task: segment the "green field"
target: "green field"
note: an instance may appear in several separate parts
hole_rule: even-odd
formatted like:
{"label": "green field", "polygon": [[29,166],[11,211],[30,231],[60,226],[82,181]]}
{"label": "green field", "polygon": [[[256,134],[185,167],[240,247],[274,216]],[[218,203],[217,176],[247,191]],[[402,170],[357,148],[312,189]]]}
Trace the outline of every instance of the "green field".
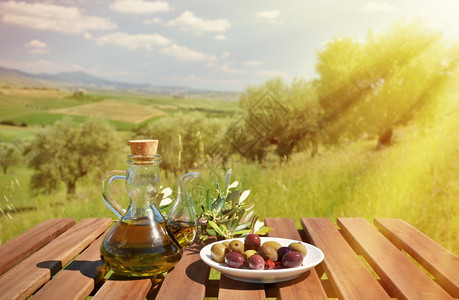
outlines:
{"label": "green field", "polygon": [[[252,190],[250,198],[256,205],[254,210],[262,217],[291,217],[299,224],[300,217],[327,217],[331,218],[360,216],[371,220],[376,217],[391,217],[404,219],[455,253],[459,253],[459,206],[458,202],[459,188],[459,150],[458,113],[453,111],[430,126],[422,129],[412,126],[397,129],[394,134],[394,146],[375,151],[376,140],[369,138],[332,147],[321,146],[319,156],[312,159],[308,153],[295,153],[289,162],[280,164],[277,157],[271,154],[263,165],[248,162],[238,156],[232,158],[233,180],[239,180],[243,188]],[[100,186],[101,174],[77,182],[77,197],[67,201],[63,185],[57,192],[47,195],[33,195],[29,193],[29,181],[33,171],[24,164],[7,169],[9,173],[0,175],[0,197],[7,193],[6,187],[17,178],[21,186],[7,196],[16,209],[9,217],[0,215],[0,243],[3,243],[31,227],[49,218],[70,217],[80,220],[87,217],[115,217],[101,199]],[[3,89],[0,94],[0,121],[26,122],[27,127],[9,126],[0,126],[0,140],[11,141],[17,138],[32,138],[37,124],[50,125],[66,115],[51,113],[57,109],[70,109],[96,102],[81,102],[68,98],[68,92],[39,90]],[[219,101],[188,99],[178,99],[147,95],[101,95],[94,95],[98,99],[113,99],[128,106],[135,104],[136,109],[142,106],[153,108],[169,114],[180,112],[185,113],[200,110],[210,114],[229,116],[235,111],[237,104]],[[120,130],[129,130],[138,126],[138,116],[130,120],[120,121],[114,117],[112,124]],[[125,158],[129,149],[125,149],[108,169],[126,169]],[[115,183],[114,192],[125,206],[127,201],[123,183]],[[163,186],[174,186],[176,178],[167,177],[162,173]],[[71,116],[77,121],[82,121],[88,116]],[[119,132],[128,138],[132,132]],[[149,122],[158,117],[155,116],[143,122]],[[209,170],[201,170],[204,174]]]}
{"label": "green field", "polygon": [[32,128],[13,126],[4,125],[0,125],[0,140],[10,142],[15,140],[16,139],[29,139],[34,137],[34,129]]}
{"label": "green field", "polygon": [[[178,112],[187,113],[195,111],[199,111],[212,116],[225,116],[232,115],[238,108],[236,101],[223,101],[200,99],[186,99],[130,93],[108,94],[100,93],[80,98],[73,98],[71,92],[48,89],[39,89],[12,87],[7,88],[3,87],[0,91],[0,122],[8,121],[18,125],[38,126],[50,125],[67,116],[77,122],[82,122],[91,116],[105,118],[116,128],[120,130],[131,130],[146,122],[152,121],[161,116]],[[2,136],[2,129],[0,129],[0,136]]]}

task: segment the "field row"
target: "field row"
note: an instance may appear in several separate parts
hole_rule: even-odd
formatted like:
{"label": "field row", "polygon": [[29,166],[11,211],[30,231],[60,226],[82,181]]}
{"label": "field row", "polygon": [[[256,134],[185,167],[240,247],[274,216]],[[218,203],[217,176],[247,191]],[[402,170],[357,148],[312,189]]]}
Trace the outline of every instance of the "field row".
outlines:
{"label": "field row", "polygon": [[[22,126],[23,127],[51,125],[66,116],[77,122],[82,122],[92,116],[107,119],[117,130],[130,130],[136,128],[141,124],[147,123],[163,116],[179,112],[186,113],[193,111],[199,111],[216,116],[227,116],[237,110],[237,102],[228,102],[213,100],[191,99],[179,99],[168,97],[146,95],[116,94],[99,94],[87,96],[76,96],[69,92],[43,89],[9,88],[0,88],[0,123],[4,125]],[[0,130],[0,140],[12,141],[12,135],[18,134],[18,137],[25,137],[33,135],[33,129],[14,129],[2,126]]]}

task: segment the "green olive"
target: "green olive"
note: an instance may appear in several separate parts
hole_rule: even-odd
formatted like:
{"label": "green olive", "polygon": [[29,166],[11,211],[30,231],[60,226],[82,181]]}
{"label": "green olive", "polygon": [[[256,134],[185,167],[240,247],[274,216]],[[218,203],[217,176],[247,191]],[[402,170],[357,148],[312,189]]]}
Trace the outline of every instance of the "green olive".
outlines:
{"label": "green olive", "polygon": [[244,257],[246,261],[251,257],[249,256],[255,255],[253,254],[257,254],[257,251],[253,250],[246,250],[243,254]]}
{"label": "green olive", "polygon": [[230,251],[240,252],[238,253],[242,254],[244,253],[244,245],[241,241],[237,240],[232,240],[234,241],[231,241],[228,247]]}
{"label": "green olive", "polygon": [[282,247],[278,242],[274,241],[268,241],[262,244],[265,244],[269,245],[273,248],[275,248],[273,249],[277,252],[278,249]]}
{"label": "green olive", "polygon": [[295,251],[301,253],[303,257],[305,257],[307,253],[307,250],[305,246],[300,242],[292,242],[288,247],[293,251]]}
{"label": "green olive", "polygon": [[213,260],[220,263],[224,263],[225,261],[225,256],[229,251],[227,247],[221,243],[216,243],[218,244],[214,244],[211,248],[211,256]]}
{"label": "green olive", "polygon": [[274,262],[276,262],[278,258],[278,256],[277,251],[269,244],[265,243],[259,248],[258,253],[261,257],[262,256],[265,261],[266,261],[269,259],[270,259]]}

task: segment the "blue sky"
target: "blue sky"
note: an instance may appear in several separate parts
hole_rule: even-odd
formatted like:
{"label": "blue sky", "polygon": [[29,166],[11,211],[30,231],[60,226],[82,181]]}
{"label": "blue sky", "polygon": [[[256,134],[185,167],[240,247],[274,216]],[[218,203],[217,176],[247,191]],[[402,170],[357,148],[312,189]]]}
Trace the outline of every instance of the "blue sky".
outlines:
{"label": "blue sky", "polygon": [[259,84],[275,76],[282,76],[288,81],[295,77],[311,78],[315,76],[316,51],[322,49],[327,41],[335,37],[348,36],[363,40],[370,29],[377,32],[387,29],[392,22],[405,18],[421,17],[432,27],[441,30],[449,39],[459,39],[459,0],[403,0],[395,1],[328,0],[320,1],[244,1],[240,0],[202,1],[92,0],[45,1],[0,1],[0,66],[18,69],[32,73],[54,73],[64,71],[84,71],[92,75],[119,81],[160,85],[183,85],[198,88],[221,90],[242,90],[249,85]]}

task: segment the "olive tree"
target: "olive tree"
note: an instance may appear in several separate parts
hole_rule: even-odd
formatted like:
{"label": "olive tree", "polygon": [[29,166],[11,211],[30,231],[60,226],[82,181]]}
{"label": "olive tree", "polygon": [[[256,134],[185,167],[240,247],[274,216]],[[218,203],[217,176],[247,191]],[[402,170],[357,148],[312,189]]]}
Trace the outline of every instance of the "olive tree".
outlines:
{"label": "olive tree", "polygon": [[192,113],[186,114],[178,113],[161,118],[142,127],[137,132],[137,138],[150,138],[159,140],[158,149],[158,153],[162,155],[162,167],[166,172],[172,172],[176,177],[179,172],[186,172],[195,169],[200,168],[209,156],[213,156],[212,151],[213,147],[221,142],[225,130],[228,123],[227,119],[219,118],[209,118],[201,113]]}
{"label": "olive tree", "polygon": [[378,137],[378,147],[390,145],[394,128],[416,120],[417,116],[432,110],[432,106],[438,105],[441,100],[442,91],[452,72],[458,65],[457,48],[447,44],[440,34],[417,21],[405,22],[395,22],[387,31],[377,34],[369,33],[366,40],[361,41],[350,38],[336,38],[328,42],[323,50],[318,52],[317,72],[320,76],[317,82],[319,101],[324,111],[322,123],[330,142],[335,142],[343,138],[356,138],[367,135],[374,135]]}
{"label": "olive tree", "polygon": [[2,142],[1,144],[0,142],[0,165],[1,165],[3,169],[3,173],[6,174],[7,172],[8,167],[15,165],[19,163],[21,159],[21,155],[20,151],[14,144]]}
{"label": "olive tree", "polygon": [[97,170],[105,170],[111,161],[116,158],[119,153],[120,142],[116,132],[106,121],[94,118],[91,118],[81,124],[77,124],[68,119],[56,122],[54,126],[44,128],[37,133],[32,143],[32,157],[30,165],[35,171],[31,179],[31,188],[36,191],[49,192],[57,188],[59,182],[63,182],[66,185],[67,195],[71,195],[75,194],[77,181],[81,178]]}
{"label": "olive tree", "polygon": [[282,159],[288,160],[292,152],[302,143],[306,140],[312,144],[313,148],[312,155],[317,154],[317,148],[319,129],[319,121],[321,113],[320,107],[317,99],[316,90],[313,82],[300,79],[295,79],[289,84],[285,83],[281,78],[274,78],[258,86],[252,86],[247,88],[245,92],[240,95],[240,104],[246,113],[246,124],[247,128],[246,132],[251,132],[250,128],[259,133],[259,140],[246,153],[246,157],[250,159],[257,159],[260,163],[269,150],[273,147],[276,154]]}

